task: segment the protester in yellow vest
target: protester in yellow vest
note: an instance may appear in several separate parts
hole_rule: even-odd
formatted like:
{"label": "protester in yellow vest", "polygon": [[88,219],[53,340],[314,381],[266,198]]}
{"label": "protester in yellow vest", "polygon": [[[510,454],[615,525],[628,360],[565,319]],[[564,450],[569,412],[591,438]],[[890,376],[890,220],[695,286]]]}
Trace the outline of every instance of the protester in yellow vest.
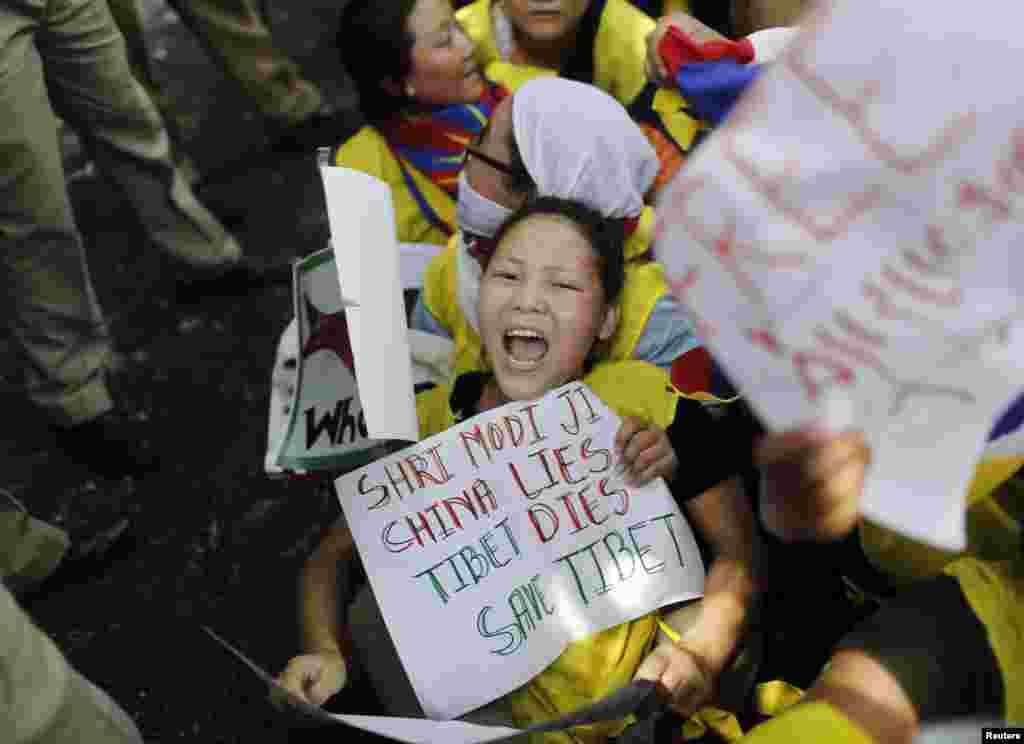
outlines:
{"label": "protester in yellow vest", "polygon": [[700,345],[682,309],[668,293],[663,267],[650,259],[649,251],[654,227],[653,211],[644,205],[644,196],[660,167],[653,149],[619,103],[593,86],[559,78],[545,77],[526,82],[513,97],[500,103],[478,145],[472,148],[460,180],[458,215],[460,234],[432,261],[425,276],[423,290],[411,321],[414,328],[450,337],[455,343],[455,373],[481,369],[483,362],[475,307],[481,274],[480,257],[491,249],[496,231],[509,214],[532,193],[579,200],[608,217],[623,220],[630,235],[626,243],[626,281],[621,301],[621,322],[612,337],[598,349],[598,356],[613,360],[642,359],[668,369],[676,358]]}
{"label": "protester in yellow vest", "polygon": [[895,589],[878,612],[858,625],[840,641],[830,661],[802,703],[750,731],[743,740],[756,744],[799,741],[909,744],[922,723],[966,716],[1024,724],[1024,552],[1021,548],[1020,499],[1017,495],[1016,514],[1004,508],[1012,481],[1006,480],[1024,464],[1022,457],[988,457],[979,465],[967,497],[969,538],[967,550],[960,554],[942,553],[860,518],[860,494],[868,453],[860,434],[827,435],[805,431],[766,436],[756,452],[764,474],[761,515],[768,530],[792,545],[794,564],[812,560],[823,548],[805,541],[832,542],[857,529],[865,555]]}
{"label": "protester in yellow vest", "polygon": [[647,36],[655,27],[655,21],[625,0],[563,0],[538,6],[526,0],[478,0],[457,11],[457,17],[477,46],[477,58],[484,67],[496,61],[555,71],[563,77],[597,85],[627,106],[647,82],[644,70]]}
{"label": "protester in yellow vest", "polygon": [[[483,129],[496,102],[507,94],[506,89],[486,79],[474,57],[474,46],[455,20],[449,0],[403,0],[381,3],[370,0],[352,0],[342,13],[336,42],[343,62],[356,87],[367,125],[333,151],[333,164],[362,171],[381,179],[391,187],[399,242],[444,244],[454,232],[457,178],[462,165],[465,145]],[[367,63],[367,49],[372,51],[373,63]]]}
{"label": "protester in yellow vest", "polygon": [[[391,187],[399,242],[444,244],[456,230],[456,199],[458,174],[464,161],[464,146],[479,135],[497,102],[532,78],[554,75],[554,70],[494,60],[482,68],[471,58],[479,51],[452,17],[449,0],[404,0],[383,5],[365,0],[352,0],[343,11],[336,40],[341,58],[355,85],[367,124],[332,152],[333,164],[360,170],[381,179]],[[645,131],[656,145],[664,163],[662,181],[677,169],[681,154],[692,148],[701,125],[689,113],[677,93],[663,89],[639,102],[636,117],[652,123]],[[376,49],[376,64],[365,65],[364,49]]]}
{"label": "protester in yellow vest", "polygon": [[[506,89],[481,78],[458,52],[471,53],[445,0],[421,0],[378,7],[366,0],[353,0],[342,17],[338,41],[359,90],[362,108],[371,123],[334,151],[334,164],[361,170],[384,180],[392,188],[398,241],[444,243],[455,227],[457,185],[467,142],[481,134],[494,105],[505,97]],[[642,358],[668,368],[676,358],[699,345],[681,309],[667,294],[662,268],[646,258],[653,231],[653,212],[642,209],[642,197],[651,180],[636,169],[627,177],[630,184],[642,179],[634,210],[616,215],[630,218],[635,230],[627,247],[629,280],[624,298],[624,320],[610,347],[611,358]],[[457,304],[459,272],[473,270],[464,255],[459,259],[457,238],[430,272],[424,292],[430,297],[424,306],[440,323],[428,323],[421,312],[413,326],[451,336],[456,340],[456,366],[459,371],[479,368],[479,343],[472,326],[463,321]],[[377,65],[365,65],[348,50],[363,48],[351,42],[354,38],[373,40],[384,61]],[[634,131],[620,107],[614,108],[613,120]],[[490,228],[492,234],[507,212],[501,212]],[[594,118],[594,126],[607,127],[606,120]],[[475,194],[464,195],[464,203],[473,203]],[[616,190],[615,183],[607,183],[605,191]],[[514,207],[520,199],[511,199],[505,205]],[[603,152],[593,149],[592,158],[599,158]],[[490,146],[490,138],[483,138],[482,147]],[[624,186],[631,197],[638,191]],[[572,136],[566,128],[561,137]]]}
{"label": "protester in yellow vest", "polygon": [[[571,380],[582,379],[624,420],[615,444],[631,481],[638,484],[658,476],[666,477],[697,533],[704,535],[714,553],[701,602],[667,611],[664,620],[684,637],[678,642],[658,637],[658,612],[615,627],[570,645],[559,658],[526,685],[496,702],[470,720],[502,720],[521,726],[559,717],[611,692],[635,678],[655,681],[667,702],[686,715],[706,701],[738,643],[754,598],[753,557],[756,550],[753,514],[735,477],[735,454],[728,441],[709,442],[699,458],[682,458],[693,438],[715,438],[720,431],[703,405],[673,392],[663,371],[642,362],[599,363],[587,371],[594,344],[611,337],[620,312],[616,300],[624,282],[621,222],[607,220],[580,203],[540,197],[519,210],[502,227],[495,250],[487,260],[478,305],[489,370],[463,375],[456,382],[421,393],[417,398],[421,433],[428,437],[463,419],[514,400],[532,400]],[[339,567],[353,555],[352,536],[339,520],[306,565],[303,586],[306,653],[292,660],[281,675],[280,682],[305,701],[318,705],[341,688],[347,676],[339,608]],[[387,693],[388,711],[396,715],[422,715],[400,668],[387,672],[386,664],[398,662],[384,629],[352,627],[352,642],[374,686]],[[621,732],[628,723],[616,720],[538,737],[537,742],[604,742]],[[413,709],[401,709],[399,699]]]}

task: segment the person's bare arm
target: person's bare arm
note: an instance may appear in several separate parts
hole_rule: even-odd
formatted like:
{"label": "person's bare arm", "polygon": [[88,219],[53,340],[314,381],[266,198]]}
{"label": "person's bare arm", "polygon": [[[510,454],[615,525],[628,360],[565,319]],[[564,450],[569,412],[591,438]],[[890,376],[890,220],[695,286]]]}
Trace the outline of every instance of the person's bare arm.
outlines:
{"label": "person's bare arm", "polygon": [[684,642],[707,661],[716,676],[728,662],[744,629],[756,596],[756,586],[754,565],[757,537],[754,514],[739,477],[734,477],[686,503],[686,512],[694,528],[707,540],[714,555],[706,578],[704,595],[696,621],[684,634]]}
{"label": "person's bare arm", "polygon": [[859,526],[861,495],[866,468],[870,462],[870,451],[862,434],[858,432],[835,434],[808,430],[766,434],[755,448],[755,461],[762,473],[761,518],[767,531],[786,542],[809,540],[828,543],[842,538]]}
{"label": "person's bare arm", "polygon": [[711,696],[715,681],[729,662],[744,630],[755,600],[757,591],[754,566],[757,539],[754,516],[739,479],[733,478],[710,489],[686,503],[686,511],[693,527],[707,539],[714,553],[705,583],[704,596],[699,602],[681,606],[666,614],[665,621],[682,636],[678,644],[665,637],[643,663],[636,677],[658,681],[663,694],[678,712],[685,715],[693,712]]}
{"label": "person's bare arm", "polygon": [[300,621],[302,628],[304,654],[292,658],[277,680],[288,690],[311,704],[320,705],[342,688],[347,680],[347,668],[340,644],[342,617],[340,603],[342,597],[347,594],[341,587],[341,579],[348,575],[349,565],[355,551],[353,539],[342,516],[330,529],[307,561],[300,577]]}
{"label": "person's bare arm", "polygon": [[306,562],[300,580],[300,618],[303,636],[303,647],[307,652],[330,651],[339,651],[341,617],[340,606],[340,578],[348,573],[348,565],[355,553],[354,541],[343,517],[339,517]]}

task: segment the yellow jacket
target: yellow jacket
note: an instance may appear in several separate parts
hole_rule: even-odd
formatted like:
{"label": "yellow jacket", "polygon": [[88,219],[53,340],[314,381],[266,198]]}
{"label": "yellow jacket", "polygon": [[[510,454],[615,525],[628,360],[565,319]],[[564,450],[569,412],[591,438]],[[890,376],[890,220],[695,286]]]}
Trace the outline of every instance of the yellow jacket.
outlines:
{"label": "yellow jacket", "polygon": [[[557,718],[607,695],[631,681],[641,662],[653,645],[657,630],[657,613],[653,613],[570,644],[555,661],[523,687],[505,696],[499,705],[521,727]],[[618,416],[638,416],[664,429],[673,421],[678,398],[665,372],[651,364],[634,361],[599,363],[583,380]],[[456,422],[448,402],[453,386],[443,385],[419,394],[416,401],[422,437],[426,437],[447,429]],[[612,721],[573,729],[573,739],[563,732],[539,735],[530,739],[540,744],[568,744],[581,741],[587,744],[597,744],[621,732],[627,721]]]}
{"label": "yellow jacket", "polygon": [[[602,5],[597,31],[590,39],[579,38],[578,42],[589,46],[593,51],[593,78],[582,82],[590,82],[608,93],[627,106],[643,88],[647,80],[644,67],[646,56],[646,37],[655,27],[655,21],[625,0],[591,0],[596,5]],[[486,71],[491,62],[501,60],[495,41],[491,12],[491,0],[477,0],[457,11],[456,16],[477,47],[477,57]]]}
{"label": "yellow jacket", "polygon": [[528,65],[519,65],[496,59],[484,65],[484,73],[486,78],[504,86],[513,94],[527,81],[537,77],[548,76],[557,76],[555,70]]}
{"label": "yellow jacket", "polygon": [[365,126],[336,149],[333,160],[335,165],[362,171],[387,183],[391,189],[396,226],[396,234],[398,242],[445,244],[449,234],[433,224],[408,186],[405,173],[412,180],[418,190],[437,216],[454,231],[456,226],[456,204],[452,197],[408,162],[399,159],[381,134],[371,126]]}
{"label": "yellow jacket", "polygon": [[[602,358],[619,361],[631,358],[656,302],[668,290],[664,269],[659,262],[635,260],[648,251],[654,227],[653,210],[647,206],[642,214],[638,228],[627,240],[625,282],[619,299],[620,321],[616,332],[602,351]],[[457,257],[459,237],[455,236],[444,251],[431,261],[424,278],[422,299],[427,310],[450,333],[455,347],[453,367],[455,374],[484,369],[484,361],[479,337],[462,312],[458,302],[458,280]]]}
{"label": "yellow jacket", "polygon": [[999,487],[1024,463],[1020,458],[992,458],[979,464],[967,495],[967,549],[958,555],[925,545],[869,522],[862,523],[860,535],[865,554],[874,565],[892,578],[906,580],[946,574],[956,578],[970,606],[984,627],[1003,676],[1005,700],[1005,717],[1012,722],[1024,722],[1024,547],[1021,535],[1020,512],[1024,505],[1024,498],[1017,494],[1017,502],[1008,510],[1004,497],[1012,495],[1008,489],[1000,493]]}
{"label": "yellow jacket", "polygon": [[941,574],[948,565],[965,554],[991,560],[1003,560],[1019,553],[1021,545],[1021,525],[1000,502],[998,488],[1024,463],[1018,458],[994,458],[980,463],[966,497],[967,519],[967,548],[962,554],[946,551],[926,545],[866,520],[860,527],[860,538],[865,554],[874,566],[896,581],[911,581]]}

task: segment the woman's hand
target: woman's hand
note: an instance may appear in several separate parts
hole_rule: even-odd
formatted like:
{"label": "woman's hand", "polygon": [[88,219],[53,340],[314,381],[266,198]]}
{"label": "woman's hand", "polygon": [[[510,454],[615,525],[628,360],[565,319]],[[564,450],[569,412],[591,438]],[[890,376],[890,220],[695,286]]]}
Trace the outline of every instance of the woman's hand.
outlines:
{"label": "woman's hand", "polygon": [[659,696],[672,710],[686,718],[697,710],[712,697],[713,689],[713,676],[707,664],[693,651],[687,648],[684,641],[677,643],[663,641],[644,659],[634,677],[635,680],[649,680],[656,684]]}
{"label": "woman's hand", "polygon": [[662,477],[669,483],[675,478],[679,465],[678,458],[665,431],[639,418],[630,416],[623,419],[622,425],[616,435],[614,444],[620,470],[625,472],[627,484],[636,487],[643,486],[655,478]]}
{"label": "woman's hand", "polygon": [[[304,702],[319,707],[343,688],[347,680],[347,665],[341,653],[337,651],[321,651],[295,657],[291,659],[277,680],[280,685]],[[277,707],[285,707],[290,701],[275,688],[271,692],[271,700]]]}
{"label": "woman's hand", "polygon": [[646,73],[649,80],[660,86],[666,87],[674,84],[660,56],[659,50],[660,42],[670,26],[675,26],[687,34],[699,44],[705,42],[715,40],[724,40],[725,37],[686,13],[678,12],[663,16],[658,22],[654,30],[647,37],[647,52],[645,66]]}
{"label": "woman's hand", "polygon": [[832,541],[843,537],[855,528],[859,520],[864,473],[870,460],[870,451],[861,433],[828,434],[815,431],[793,431],[766,435],[755,448],[755,461],[764,476],[760,510],[763,523],[769,532],[786,541],[803,540]]}

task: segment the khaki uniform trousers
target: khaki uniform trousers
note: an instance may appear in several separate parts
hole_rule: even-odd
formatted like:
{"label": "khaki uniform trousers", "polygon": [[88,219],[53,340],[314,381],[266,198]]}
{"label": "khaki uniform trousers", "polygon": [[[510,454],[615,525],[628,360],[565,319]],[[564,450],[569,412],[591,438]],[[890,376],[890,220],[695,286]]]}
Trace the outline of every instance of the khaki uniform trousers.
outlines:
{"label": "khaki uniform trousers", "polygon": [[[213,57],[238,84],[264,115],[285,125],[299,123],[318,111],[323,103],[321,92],[316,85],[303,77],[299,66],[274,44],[270,29],[261,17],[254,0],[168,0],[186,25],[203,43]],[[154,90],[157,86],[149,64],[144,35],[144,22],[140,0],[109,0],[116,21],[128,40],[132,61],[142,80]]]}
{"label": "khaki uniform trousers", "polygon": [[66,532],[53,525],[34,518],[26,512],[0,503],[0,579],[14,591],[42,581],[57,568],[70,546],[70,539]]}
{"label": "khaki uniform trousers", "polygon": [[171,255],[190,265],[216,265],[237,261],[242,251],[237,242],[198,201],[172,160],[168,134],[152,101],[131,74],[123,38],[114,23],[105,0],[5,0],[0,5],[0,173],[0,311],[10,327],[21,372],[30,398],[65,426],[94,418],[113,407],[102,373],[111,351],[110,337],[92,286],[81,239],[72,213],[61,160],[56,113],[79,132],[99,170],[131,204],[150,240]]}
{"label": "khaki uniform trousers", "polygon": [[143,740],[136,726],[124,711],[107,695],[72,668],[53,642],[37,628],[29,617],[17,604],[10,592],[0,584],[0,740],[8,744],[142,744]]}

